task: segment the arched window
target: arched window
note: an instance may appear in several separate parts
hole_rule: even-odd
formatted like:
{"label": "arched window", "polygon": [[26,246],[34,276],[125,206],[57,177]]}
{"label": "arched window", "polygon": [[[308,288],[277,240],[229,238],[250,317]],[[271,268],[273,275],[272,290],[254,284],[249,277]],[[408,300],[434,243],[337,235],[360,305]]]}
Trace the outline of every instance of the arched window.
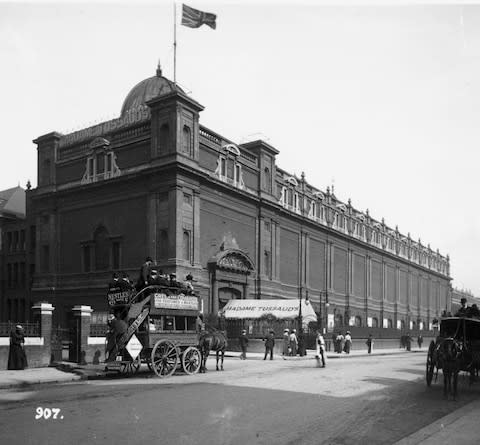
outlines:
{"label": "arched window", "polygon": [[378,318],[374,317],[372,319],[372,327],[374,328],[378,328]]}
{"label": "arched window", "polygon": [[343,318],[341,314],[336,314],[335,317],[335,326],[343,326]]}
{"label": "arched window", "polygon": [[183,152],[188,155],[192,156],[192,137],[190,128],[186,125],[184,125],[183,128]]}
{"label": "arched window", "polygon": [[110,248],[107,229],[103,226],[99,226],[96,230],[94,234],[95,252],[95,270],[104,270],[109,269],[110,265]]}
{"label": "arched window", "polygon": [[362,325],[362,320],[360,316],[355,316],[355,326],[357,327],[361,327]]}
{"label": "arched window", "polygon": [[191,257],[190,240],[190,232],[185,230],[183,232],[183,259],[190,261]]}
{"label": "arched window", "polygon": [[170,135],[169,134],[169,128],[168,124],[163,124],[160,129],[159,142],[160,147],[160,151],[165,152],[167,152],[169,148],[169,139]]}

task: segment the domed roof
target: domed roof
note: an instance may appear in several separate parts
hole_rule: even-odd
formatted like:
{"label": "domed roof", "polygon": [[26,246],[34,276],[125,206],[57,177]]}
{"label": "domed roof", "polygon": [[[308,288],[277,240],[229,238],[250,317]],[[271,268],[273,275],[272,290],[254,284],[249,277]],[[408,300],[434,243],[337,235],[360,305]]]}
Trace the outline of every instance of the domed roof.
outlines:
{"label": "domed roof", "polygon": [[129,110],[137,108],[153,98],[176,91],[184,92],[177,84],[162,76],[162,70],[158,64],[156,75],[146,79],[134,86],[127,96],[122,106],[121,115],[126,114]]}

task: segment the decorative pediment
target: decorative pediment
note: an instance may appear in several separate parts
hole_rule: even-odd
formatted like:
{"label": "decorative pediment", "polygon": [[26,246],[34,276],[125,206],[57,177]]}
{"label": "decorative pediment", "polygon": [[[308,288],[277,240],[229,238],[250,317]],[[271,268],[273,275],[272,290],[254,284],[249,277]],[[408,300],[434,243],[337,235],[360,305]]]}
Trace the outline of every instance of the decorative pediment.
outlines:
{"label": "decorative pediment", "polygon": [[240,151],[236,145],[232,144],[227,144],[223,146],[222,145],[222,149],[235,155],[236,156],[240,156]]}
{"label": "decorative pediment", "polygon": [[340,204],[336,206],[338,207],[337,208],[343,212],[345,213],[347,212],[347,208],[345,204]]}
{"label": "decorative pediment", "polygon": [[110,144],[110,142],[106,139],[102,137],[97,137],[89,144],[89,148],[93,150],[104,147],[108,147]]}
{"label": "decorative pediment", "polygon": [[322,192],[318,191],[317,191],[313,193],[313,196],[321,200],[324,200],[325,198],[324,194]]}
{"label": "decorative pediment", "polygon": [[240,250],[232,249],[227,250],[222,250],[217,253],[214,257],[209,260],[209,264],[213,266],[221,269],[228,270],[236,272],[248,274],[255,269],[253,263],[250,259],[245,253]]}
{"label": "decorative pediment", "polygon": [[292,176],[291,176],[286,179],[286,182],[291,184],[292,185],[296,187],[298,186],[298,182],[296,178]]}

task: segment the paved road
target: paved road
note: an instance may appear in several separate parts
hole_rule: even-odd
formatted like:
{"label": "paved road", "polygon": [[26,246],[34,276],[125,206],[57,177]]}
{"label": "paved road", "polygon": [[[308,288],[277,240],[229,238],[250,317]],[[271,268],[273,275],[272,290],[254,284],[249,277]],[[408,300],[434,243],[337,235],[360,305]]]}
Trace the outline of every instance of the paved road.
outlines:
{"label": "paved road", "polygon": [[[460,396],[457,402],[443,400],[440,381],[427,390],[424,380],[425,354],[406,354],[398,356],[359,357],[329,361],[327,368],[316,368],[314,360],[277,360],[273,361],[226,359],[224,372],[209,371],[206,375],[185,376],[180,375],[165,379],[145,377],[55,385],[46,385],[19,391],[0,391],[0,442],[8,444],[108,444],[112,443],[211,444],[389,444],[401,439],[480,396],[480,384],[468,389],[466,380],[460,382]],[[34,419],[37,407],[60,408],[58,419]]]}

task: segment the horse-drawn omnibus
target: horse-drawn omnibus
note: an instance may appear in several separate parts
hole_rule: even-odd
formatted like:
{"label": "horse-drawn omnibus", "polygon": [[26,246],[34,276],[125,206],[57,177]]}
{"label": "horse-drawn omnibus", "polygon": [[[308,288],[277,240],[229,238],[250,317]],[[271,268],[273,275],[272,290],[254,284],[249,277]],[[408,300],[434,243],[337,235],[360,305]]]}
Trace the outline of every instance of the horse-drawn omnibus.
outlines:
{"label": "horse-drawn omnibus", "polygon": [[112,332],[110,336],[110,347],[106,354],[106,370],[132,374],[138,372],[141,363],[145,363],[160,377],[171,376],[180,366],[186,374],[193,374],[199,371],[202,361],[198,346],[197,319],[200,313],[198,296],[189,295],[183,288],[153,285],[146,287],[139,292],[128,290],[110,289],[108,296],[108,303],[112,312],[116,314],[118,325],[125,328],[118,333]]}
{"label": "horse-drawn omnibus", "polygon": [[447,317],[440,320],[440,332],[435,341],[431,341],[428,351],[426,365],[426,380],[427,386],[431,385],[434,374],[436,379],[438,375],[438,370],[442,369],[444,377],[444,393],[446,397],[450,391],[456,398],[458,373],[463,370],[470,374],[470,382],[472,382],[480,367],[480,319],[468,317]]}

